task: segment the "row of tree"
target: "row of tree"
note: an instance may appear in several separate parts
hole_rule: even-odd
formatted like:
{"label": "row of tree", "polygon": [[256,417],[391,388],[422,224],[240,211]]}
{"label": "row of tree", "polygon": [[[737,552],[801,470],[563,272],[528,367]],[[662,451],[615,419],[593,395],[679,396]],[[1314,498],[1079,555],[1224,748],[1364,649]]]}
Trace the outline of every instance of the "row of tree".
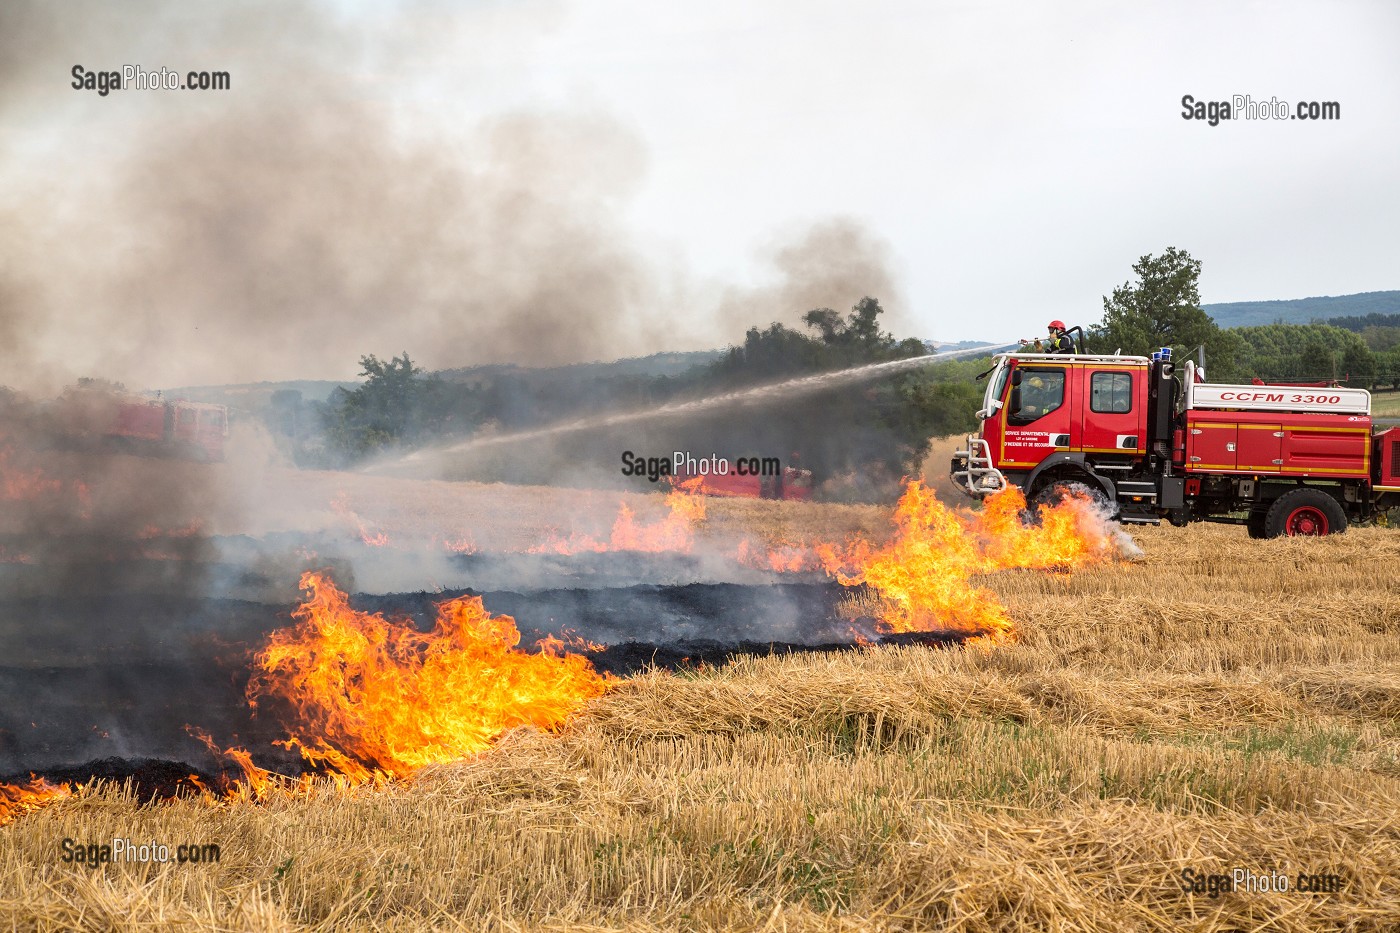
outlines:
{"label": "row of tree", "polygon": [[[285,437],[296,426],[319,421],[324,431],[316,438],[299,437],[295,449],[304,465],[346,466],[391,449],[405,449],[480,433],[520,431],[601,411],[654,407],[682,398],[701,397],[780,379],[923,355],[928,351],[919,339],[898,339],[881,327],[884,310],[875,297],[865,297],[845,315],[827,307],[807,311],[800,329],[778,323],[749,329],[743,341],[716,360],[679,376],[521,371],[504,370],[472,383],[425,372],[405,353],[384,361],[372,355],[361,358],[361,386],[338,390],[320,406],[285,398],[274,413]],[[871,500],[896,488],[899,477],[916,470],[929,438],[966,429],[981,397],[974,364],[932,367],[762,405],[671,423],[642,424],[614,436],[568,436],[537,447],[510,445],[471,465],[476,478],[547,482],[575,472],[577,464],[613,464],[622,448],[661,454],[680,448],[727,456],[776,455],[787,464],[811,469],[834,497]]]}
{"label": "row of tree", "polygon": [[1378,351],[1369,346],[1362,335],[1324,323],[1302,325],[1277,324],[1237,329],[1230,332],[1242,341],[1237,360],[1242,371],[1269,381],[1314,382],[1319,381],[1337,382],[1368,389],[1400,386],[1400,346]]}
{"label": "row of tree", "polygon": [[[785,451],[802,466],[812,469],[828,499],[868,500],[884,498],[898,489],[900,477],[917,472],[930,439],[969,428],[983,388],[975,381],[975,366],[928,366],[765,406],[748,416],[749,425],[729,425],[731,441],[741,438]],[[864,297],[844,317],[831,308],[813,309],[802,317],[806,332],[775,323],[764,329],[750,328],[742,345],[733,347],[704,374],[699,387],[711,392],[733,387],[926,355],[928,347],[915,338],[899,339],[880,329],[883,308],[875,297]]]}

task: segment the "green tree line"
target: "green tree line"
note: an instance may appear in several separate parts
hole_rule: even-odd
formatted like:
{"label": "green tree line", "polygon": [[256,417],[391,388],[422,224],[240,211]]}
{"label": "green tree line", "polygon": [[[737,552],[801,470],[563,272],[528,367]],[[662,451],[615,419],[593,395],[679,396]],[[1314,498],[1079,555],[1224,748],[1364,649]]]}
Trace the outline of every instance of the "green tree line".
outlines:
{"label": "green tree line", "polygon": [[[602,375],[592,372],[576,379],[504,372],[478,384],[460,383],[423,370],[405,353],[384,361],[373,355],[360,358],[362,386],[337,391],[316,411],[323,433],[304,448],[302,462],[312,465],[349,465],[384,452],[469,436],[477,432],[523,430],[598,412],[650,407],[784,379],[923,355],[929,350],[916,338],[899,339],[882,328],[884,311],[876,297],[865,297],[844,314],[825,307],[805,312],[800,329],[778,323],[753,327],[719,359],[676,376]],[[653,450],[690,449],[728,456],[777,455],[787,464],[807,468],[842,497],[860,500],[878,499],[897,487],[899,478],[917,470],[930,438],[968,429],[980,398],[976,363],[931,366],[757,406],[646,428],[618,437],[569,437],[552,451],[552,462],[523,463],[513,455],[500,458],[500,478],[549,482],[560,468],[556,461],[610,463],[622,448],[645,438]],[[311,421],[299,399],[282,399],[279,424],[301,424]]]}

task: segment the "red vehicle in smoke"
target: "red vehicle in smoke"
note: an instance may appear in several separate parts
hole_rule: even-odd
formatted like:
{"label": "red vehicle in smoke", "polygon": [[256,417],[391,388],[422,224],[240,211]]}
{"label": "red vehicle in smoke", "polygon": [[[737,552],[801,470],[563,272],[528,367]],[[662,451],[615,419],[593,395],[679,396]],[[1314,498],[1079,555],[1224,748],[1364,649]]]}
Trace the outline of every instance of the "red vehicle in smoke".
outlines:
{"label": "red vehicle in smoke", "polygon": [[734,471],[723,474],[696,474],[680,475],[674,478],[674,483],[705,495],[773,499],[806,500],[811,498],[813,491],[812,471],[785,466],[775,475],[740,474]]}
{"label": "red vehicle in smoke", "polygon": [[778,457],[741,456],[733,458],[723,458],[716,455],[698,458],[678,450],[667,463],[671,482],[678,487],[706,495],[773,499],[808,500],[813,494],[813,473],[792,465],[783,466]]}
{"label": "red vehicle in smoke", "polygon": [[53,404],[60,445],[84,449],[105,449],[142,455],[205,461],[222,461],[228,429],[228,412],[225,406],[175,399],[148,398],[81,386],[66,392]]}
{"label": "red vehicle in smoke", "polygon": [[1400,504],[1400,429],[1375,429],[1370,414],[1370,392],[1356,388],[1210,384],[1192,360],[1178,370],[1167,351],[1148,357],[1115,355],[1012,353],[996,355],[979,417],[982,427],[952,459],[951,477],[976,499],[1015,484],[1033,505],[1054,502],[1076,488],[1110,505],[1121,521],[1143,523],[1209,521],[1245,524],[1253,538],[1345,532],[1349,521],[1364,521]]}
{"label": "red vehicle in smoke", "polygon": [[228,433],[227,410],[224,406],[178,400],[145,399],[134,398],[118,401],[114,420],[105,435],[106,440],[129,452],[207,461],[222,461],[224,457],[224,441]]}

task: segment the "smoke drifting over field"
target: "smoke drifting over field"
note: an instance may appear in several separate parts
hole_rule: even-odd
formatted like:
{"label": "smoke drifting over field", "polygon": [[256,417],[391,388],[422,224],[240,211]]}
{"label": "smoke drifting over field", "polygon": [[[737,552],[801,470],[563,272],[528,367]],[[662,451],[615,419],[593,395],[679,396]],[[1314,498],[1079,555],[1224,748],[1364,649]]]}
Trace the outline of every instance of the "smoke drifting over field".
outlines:
{"label": "smoke drifting over field", "polygon": [[735,338],[744,329],[768,321],[764,315],[771,310],[782,322],[796,326],[803,312],[826,306],[843,312],[867,295],[878,296],[891,315],[882,325],[902,333],[900,313],[905,303],[888,245],[851,218],[831,218],[786,238],[775,239],[762,255],[778,275],[773,284],[748,289],[728,288],[720,303],[720,321]]}
{"label": "smoke drifting over field", "polygon": [[[637,142],[612,121],[595,116],[512,114],[479,127],[464,139],[447,135],[411,140],[364,71],[394,61],[393,41],[350,34],[310,4],[269,6],[192,22],[179,5],[153,2],[118,19],[38,3],[8,14],[10,37],[51,36],[45,47],[20,58],[13,80],[37,101],[57,99],[80,125],[69,133],[102,160],[61,186],[86,185],[81,202],[60,213],[44,207],[55,191],[8,202],[5,211],[37,231],[46,262],[22,264],[37,302],[17,312],[49,338],[81,321],[115,337],[110,357],[79,361],[143,380],[188,373],[223,358],[231,379],[342,371],[369,349],[411,347],[443,364],[474,355],[472,347],[549,361],[626,346],[645,329],[633,313],[652,288],[615,215],[643,161]],[[64,76],[74,62],[108,70],[137,58],[144,65],[229,69],[232,90],[202,93],[125,91],[103,98],[69,89]],[[6,119],[26,126],[22,102],[7,109]]]}
{"label": "smoke drifting over field", "polygon": [[[708,602],[686,593],[668,629],[650,603],[674,599],[650,564],[506,554],[470,564],[443,538],[427,558],[410,547],[384,552],[354,514],[332,508],[336,479],[318,478],[314,495],[284,496],[289,470],[273,475],[248,437],[230,439],[225,465],[131,456],[110,416],[72,425],[73,411],[42,402],[82,375],[122,381],[132,387],[351,375],[358,356],[408,351],[430,369],[482,362],[561,363],[738,340],[740,327],[796,318],[813,306],[847,307],[867,292],[895,293],[884,247],[852,221],[826,222],[770,248],[776,284],[726,290],[656,258],[626,227],[626,209],[647,166],[644,145],[623,122],[591,111],[509,111],[485,120],[457,117],[453,99],[476,92],[472,50],[526,45],[553,7],[539,3],[465,14],[425,2],[351,29],[337,12],[309,3],[258,3],[212,12],[162,0],[133,5],[16,3],[0,9],[0,269],[0,383],[25,391],[0,397],[0,583],[0,642],[10,654],[0,665],[0,769],[110,754],[195,755],[182,726],[190,720],[231,730],[246,718],[238,681],[248,646],[284,620],[297,570],[330,564],[344,586],[382,592],[406,586],[496,582],[542,630],[581,616],[608,620],[608,637],[683,637],[740,600],[725,589]],[[228,71],[229,91],[85,91],[69,87],[73,66],[109,72],[127,66]],[[777,592],[711,635],[827,639],[805,605]],[[699,548],[666,584],[740,586],[766,575]],[[634,614],[619,619],[609,596],[573,595],[578,576],[598,564]],[[759,442],[717,420],[691,429],[691,444],[722,433],[737,445]],[[559,577],[571,578],[555,602],[518,593]],[[669,449],[680,440],[641,438],[642,449]],[[489,536],[490,518],[459,531]],[[834,597],[823,588],[810,601],[825,607]]]}
{"label": "smoke drifting over field", "polygon": [[[49,592],[105,592],[114,584],[104,571],[148,548],[180,561],[183,586],[195,590],[201,585],[196,562],[209,559],[209,549],[200,535],[207,516],[220,509],[234,491],[215,481],[215,475],[193,463],[164,463],[157,474],[146,459],[95,455],[80,433],[85,418],[102,419],[108,398],[103,392],[71,393],[59,402],[41,406],[14,392],[0,392],[0,561],[42,565]],[[14,619],[0,617],[0,634],[13,635],[5,626]]]}
{"label": "smoke drifting over field", "polygon": [[[824,305],[844,308],[865,293],[894,294],[882,248],[850,221],[825,224],[771,251],[779,285],[717,296],[673,264],[651,258],[625,226],[624,211],[647,167],[644,146],[626,125],[594,111],[514,111],[481,121],[457,115],[454,101],[491,90],[470,64],[475,55],[525,50],[554,13],[547,3],[465,13],[425,3],[351,27],[334,12],[309,2],[195,10],[166,0],[135,5],[18,3],[0,12],[0,75],[10,92],[0,112],[10,144],[0,155],[6,194],[0,200],[0,352],[9,384],[54,387],[78,375],[98,375],[144,386],[303,377],[348,377],[359,355],[407,350],[429,367],[508,361],[550,364],[706,345],[737,337],[736,329]],[[117,91],[106,96],[69,87],[74,64],[96,71],[123,67],[228,70],[230,91]]]}

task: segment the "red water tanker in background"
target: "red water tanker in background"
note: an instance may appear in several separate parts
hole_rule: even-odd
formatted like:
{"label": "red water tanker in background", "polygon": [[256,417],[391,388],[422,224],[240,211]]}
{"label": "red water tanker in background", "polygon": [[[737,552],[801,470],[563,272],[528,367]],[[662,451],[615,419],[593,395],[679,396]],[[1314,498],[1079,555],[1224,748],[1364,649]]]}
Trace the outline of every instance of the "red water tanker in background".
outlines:
{"label": "red water tanker in background", "polygon": [[228,432],[227,410],[224,406],[180,400],[130,398],[117,401],[113,420],[104,433],[104,439],[113,446],[132,453],[207,461],[222,461],[224,457],[224,442]]}
{"label": "red water tanker in background", "polygon": [[1076,488],[1106,503],[1121,521],[1142,523],[1210,521],[1246,524],[1251,536],[1322,535],[1345,531],[1349,521],[1364,521],[1400,504],[1400,428],[1379,429],[1372,425],[1369,391],[1345,387],[1210,384],[1192,360],[1178,370],[1167,351],[1152,358],[1118,355],[1011,353],[997,355],[979,416],[981,428],[953,458],[952,477],[965,491],[977,499],[1010,485],[1019,486],[1032,504],[1054,502]]}
{"label": "red water tanker in background", "polygon": [[[789,466],[768,470],[755,469],[742,471],[737,465],[731,465],[725,473],[681,472],[672,479],[673,484],[704,494],[716,496],[795,500],[809,500],[813,492],[813,476],[812,471]],[[757,458],[746,458],[751,462]]]}
{"label": "red water tanker in background", "polygon": [[206,461],[223,461],[229,424],[227,407],[176,399],[150,398],[81,385],[64,392],[52,405],[57,444],[74,449],[118,451],[140,455]]}

